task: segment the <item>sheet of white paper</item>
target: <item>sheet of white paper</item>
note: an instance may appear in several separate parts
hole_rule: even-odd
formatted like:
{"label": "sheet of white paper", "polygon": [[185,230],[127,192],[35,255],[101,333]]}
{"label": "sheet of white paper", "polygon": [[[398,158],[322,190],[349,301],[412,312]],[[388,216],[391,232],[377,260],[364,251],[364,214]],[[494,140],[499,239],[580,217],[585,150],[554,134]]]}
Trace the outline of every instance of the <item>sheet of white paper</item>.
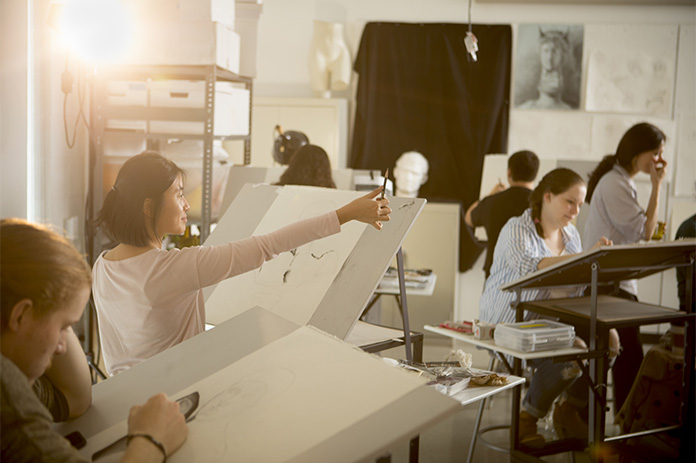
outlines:
{"label": "sheet of white paper", "polygon": [[[343,225],[340,233],[306,244],[265,263],[258,269],[219,283],[206,302],[206,315],[208,323],[217,324],[254,306],[260,306],[300,325],[307,324],[328,289],[361,236],[366,225],[362,223],[352,222]],[[279,190],[278,195],[253,234],[258,235],[268,233],[291,223],[336,209],[365,193],[305,187],[285,187]]]}
{"label": "sheet of white paper", "polygon": [[[425,384],[424,380],[400,369],[387,366],[379,359],[341,342],[312,327],[302,327],[296,331],[270,344],[180,392],[176,397],[182,397],[196,390],[200,395],[199,407],[189,425],[190,432],[186,444],[168,460],[173,463],[198,461],[217,462],[271,463],[287,461],[338,434]],[[116,425],[91,439],[81,454],[90,455],[122,435],[123,427]]]}
{"label": "sheet of white paper", "polygon": [[548,111],[510,110],[510,141],[509,152],[513,153],[520,150],[532,150],[541,158],[558,159],[587,159],[590,154],[590,139],[591,115],[583,112],[563,111],[554,112]]}

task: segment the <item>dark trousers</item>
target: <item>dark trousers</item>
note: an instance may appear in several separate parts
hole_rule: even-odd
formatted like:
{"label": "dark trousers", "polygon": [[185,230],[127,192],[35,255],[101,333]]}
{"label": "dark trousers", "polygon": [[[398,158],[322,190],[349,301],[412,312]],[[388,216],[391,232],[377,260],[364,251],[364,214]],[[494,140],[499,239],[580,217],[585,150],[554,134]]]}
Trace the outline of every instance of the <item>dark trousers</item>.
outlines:
{"label": "dark trousers", "polygon": [[[618,332],[622,349],[613,366],[614,411],[618,413],[626,399],[634,382],[643,360],[644,355],[642,345],[639,338],[640,331],[639,327],[619,328]],[[605,292],[601,290],[599,292],[634,301],[638,300],[636,296],[621,289],[620,288],[618,294],[608,291]]]}

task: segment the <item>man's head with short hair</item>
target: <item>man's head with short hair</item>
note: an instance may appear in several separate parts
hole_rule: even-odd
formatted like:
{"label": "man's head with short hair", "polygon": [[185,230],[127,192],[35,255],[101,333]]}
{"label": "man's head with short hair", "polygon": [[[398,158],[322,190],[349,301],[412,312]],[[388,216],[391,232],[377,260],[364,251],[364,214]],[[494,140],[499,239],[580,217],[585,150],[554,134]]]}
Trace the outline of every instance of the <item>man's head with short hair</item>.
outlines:
{"label": "man's head with short hair", "polygon": [[531,182],[535,180],[539,169],[539,160],[537,156],[534,152],[527,150],[523,150],[515,153],[508,159],[508,172],[511,178],[511,181],[522,182]]}

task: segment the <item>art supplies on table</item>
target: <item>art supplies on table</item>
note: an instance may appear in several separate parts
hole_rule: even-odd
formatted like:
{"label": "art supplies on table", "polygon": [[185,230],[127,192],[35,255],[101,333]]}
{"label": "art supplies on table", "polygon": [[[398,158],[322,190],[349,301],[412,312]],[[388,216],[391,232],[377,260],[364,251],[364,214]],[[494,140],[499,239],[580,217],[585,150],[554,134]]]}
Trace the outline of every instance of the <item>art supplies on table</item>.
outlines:
{"label": "art supplies on table", "polygon": [[493,339],[494,335],[494,332],[496,328],[496,324],[485,322],[480,321],[476,318],[473,323],[473,334],[476,339],[485,340]]}
{"label": "art supplies on table", "polygon": [[[424,289],[434,277],[434,275],[431,269],[404,269],[405,288]],[[399,281],[398,270],[393,267],[389,267],[382,279],[379,286],[381,288],[399,288]]]}
{"label": "art supplies on table", "polygon": [[494,340],[497,345],[525,352],[532,352],[567,348],[572,347],[575,339],[575,334],[573,326],[550,320],[537,319],[533,320],[515,323],[505,323],[497,325],[494,332]]}
{"label": "art supplies on table", "polygon": [[455,321],[445,321],[438,326],[444,328],[463,333],[468,334],[473,334],[473,323],[469,321],[453,322]]}

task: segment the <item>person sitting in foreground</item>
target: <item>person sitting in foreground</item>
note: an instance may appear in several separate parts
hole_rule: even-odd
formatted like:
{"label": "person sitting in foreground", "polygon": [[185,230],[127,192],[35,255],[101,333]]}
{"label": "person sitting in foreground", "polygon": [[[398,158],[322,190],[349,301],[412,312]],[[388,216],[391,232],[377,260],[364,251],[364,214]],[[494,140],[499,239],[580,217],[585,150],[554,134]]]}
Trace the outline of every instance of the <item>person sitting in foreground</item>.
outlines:
{"label": "person sitting in foreground", "polygon": [[[1,353],[0,359],[1,441],[0,461],[4,463],[27,462],[86,462],[66,440],[52,429],[52,420],[46,405],[53,408],[51,403],[42,402],[32,389],[32,384],[44,375],[49,381],[42,380],[43,399],[48,402],[64,402],[57,407],[66,411],[63,415],[73,416],[85,411],[91,400],[91,392],[83,391],[86,361],[71,327],[79,320],[89,297],[91,280],[90,269],[78,251],[64,238],[43,227],[18,219],[3,219],[0,223],[0,247]],[[128,433],[139,435],[130,441],[122,462],[161,462],[176,451],[187,438],[188,428],[176,402],[171,402],[163,393],[152,397],[142,406],[132,407],[128,420]],[[160,443],[165,453],[161,449],[154,442]]]}
{"label": "person sitting in foreground", "polygon": [[336,187],[332,177],[330,161],[325,150],[318,146],[309,144],[301,147],[291,158],[286,169],[277,183],[277,185],[301,185],[322,187],[335,189]]}
{"label": "person sitting in foreground", "polygon": [[[558,263],[582,251],[582,247],[579,232],[571,222],[577,215],[586,195],[586,185],[579,175],[570,169],[560,168],[546,174],[531,194],[529,201],[530,207],[521,216],[511,218],[501,231],[494,253],[491,275],[487,280],[480,303],[480,320],[491,323],[511,323],[515,321],[515,312],[510,305],[515,298],[515,293],[502,291],[500,287],[533,272]],[[537,431],[537,420],[545,416],[556,398],[565,391],[565,400],[554,414],[554,423],[560,436],[587,437],[587,427],[577,409],[587,403],[588,385],[583,381],[576,381],[583,372],[575,362],[554,363],[552,359],[542,359],[530,362],[536,369],[529,388],[524,398],[520,415],[519,438],[521,444],[530,447],[542,447],[546,440]],[[542,300],[552,297],[570,297],[578,294],[579,290],[564,294],[558,291],[534,290],[520,293],[522,301]],[[614,357],[619,351],[617,331],[612,330],[610,348]],[[606,238],[600,238],[596,246],[611,244]],[[576,337],[576,346],[587,347],[580,337]],[[539,318],[535,313],[525,313],[525,319]]]}

